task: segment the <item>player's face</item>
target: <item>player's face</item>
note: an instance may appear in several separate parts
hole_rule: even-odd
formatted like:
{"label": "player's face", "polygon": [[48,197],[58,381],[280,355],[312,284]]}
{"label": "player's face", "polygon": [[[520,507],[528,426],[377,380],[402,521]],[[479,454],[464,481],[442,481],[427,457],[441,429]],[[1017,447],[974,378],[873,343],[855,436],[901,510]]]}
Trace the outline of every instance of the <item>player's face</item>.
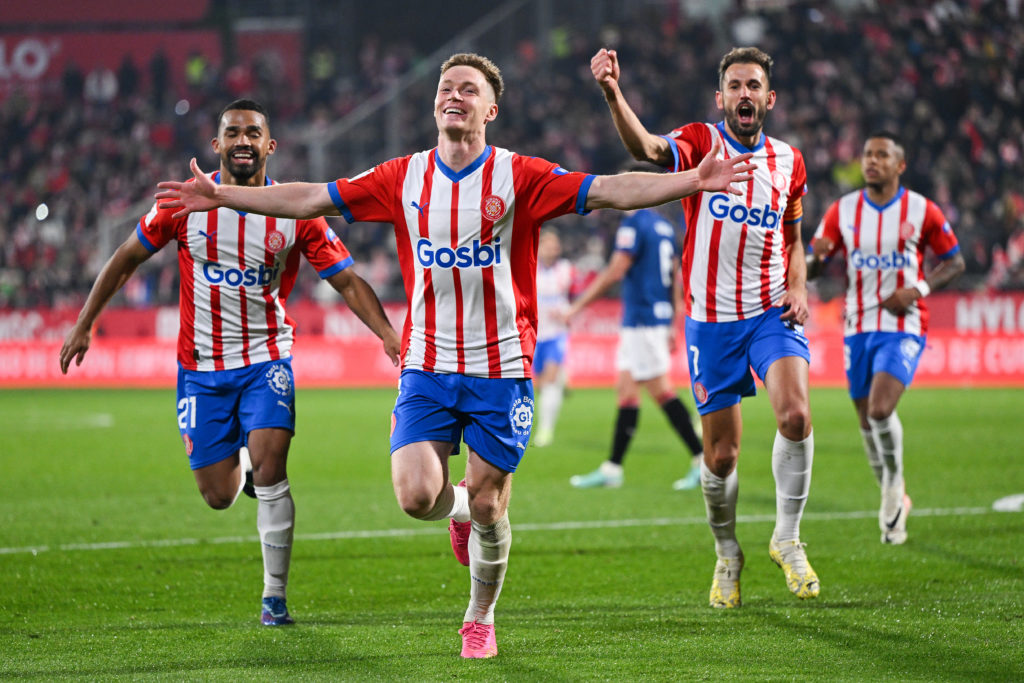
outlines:
{"label": "player's face", "polygon": [[463,64],[449,69],[441,76],[434,104],[435,117],[439,131],[455,133],[482,132],[486,124],[496,117],[498,108],[494,100],[493,90],[482,73],[475,68]]}
{"label": "player's face", "polygon": [[228,110],[221,119],[218,134],[213,143],[213,149],[220,157],[222,167],[239,183],[243,184],[264,170],[267,158],[276,148],[276,141],[271,139],[265,118],[258,112],[250,110]]}
{"label": "player's face", "polygon": [[552,233],[544,233],[541,237],[538,247],[538,259],[546,266],[550,266],[560,257],[561,251],[560,238],[556,235]]}
{"label": "player's face", "polygon": [[767,87],[767,76],[760,65],[752,63],[737,63],[729,66],[722,77],[721,90],[716,93],[716,101],[718,108],[725,111],[725,121],[732,134],[740,139],[759,135],[768,111],[774,107],[776,93]]}
{"label": "player's face", "polygon": [[879,189],[898,182],[899,177],[906,167],[902,148],[889,138],[871,138],[866,141],[863,151],[861,165],[866,184],[870,187]]}

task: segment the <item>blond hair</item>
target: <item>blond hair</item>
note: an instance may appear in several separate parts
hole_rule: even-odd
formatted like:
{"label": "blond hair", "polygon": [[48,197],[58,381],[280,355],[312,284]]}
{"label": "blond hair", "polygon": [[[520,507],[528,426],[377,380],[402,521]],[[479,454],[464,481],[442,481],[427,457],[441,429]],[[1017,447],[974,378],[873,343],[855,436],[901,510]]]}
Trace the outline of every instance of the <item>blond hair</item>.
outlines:
{"label": "blond hair", "polygon": [[442,64],[440,69],[441,75],[456,66],[469,66],[476,69],[482,73],[494,92],[495,104],[500,98],[504,89],[504,85],[500,70],[490,59],[474,53],[459,53],[451,56]]}

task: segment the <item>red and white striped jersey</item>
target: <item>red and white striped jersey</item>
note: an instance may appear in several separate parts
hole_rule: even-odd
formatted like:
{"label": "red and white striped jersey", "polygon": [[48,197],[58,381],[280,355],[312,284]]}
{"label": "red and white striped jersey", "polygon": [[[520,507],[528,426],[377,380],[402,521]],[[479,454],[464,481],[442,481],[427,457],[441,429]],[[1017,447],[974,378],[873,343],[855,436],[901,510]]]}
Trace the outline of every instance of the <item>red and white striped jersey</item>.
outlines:
{"label": "red and white striped jersey", "polygon": [[[177,241],[180,278],[180,323],[177,354],[179,363],[186,369],[205,371],[232,369],[289,356],[294,337],[294,322],[286,315],[283,303],[293,287],[299,264],[299,253],[303,254],[323,279],[353,264],[348,251],[323,218],[312,220],[283,219],[239,212],[225,208],[172,219],[173,209],[160,209],[156,203],[136,227],[136,234],[145,247],[155,253],[173,239]],[[218,171],[212,177],[220,182]]]}
{"label": "red and white striped jersey", "polygon": [[585,213],[584,204],[594,176],[569,172],[543,159],[522,156],[490,145],[472,164],[457,173],[444,165],[435,149],[390,160],[356,177],[328,183],[328,191],[345,220],[393,223],[408,306],[402,344],[403,367],[439,373],[453,373],[492,378],[529,378],[537,331],[536,267],[539,230],[545,220],[572,212]]}
{"label": "red and white striped jersey", "polygon": [[920,194],[901,187],[897,195],[884,206],[878,206],[869,200],[865,190],[849,192],[830,206],[818,227],[811,243],[824,237],[832,241],[829,257],[840,251],[845,252],[848,284],[845,302],[845,335],[875,331],[905,332],[920,335],[927,333],[928,311],[923,299],[918,299],[903,316],[895,316],[880,306],[896,289],[913,286],[924,277],[924,249],[929,246],[939,259],[949,259],[959,252],[958,242],[939,207]]}
{"label": "red and white striped jersey", "polygon": [[682,199],[687,226],[682,259],[682,272],[686,315],[699,322],[728,322],[758,316],[780,301],[787,290],[787,263],[782,224],[797,222],[802,218],[799,199],[806,193],[806,171],[801,151],[780,140],[762,134],[758,146],[748,149],[730,137],[722,124],[693,123],[677,129],[665,137],[674,156],[673,172],[695,168],[717,140],[720,144],[719,158],[729,158],[748,151],[755,153],[751,160],[757,167],[742,196],[725,193],[698,193]]}
{"label": "red and white striped jersey", "polygon": [[569,310],[569,293],[575,277],[575,269],[568,259],[558,259],[549,268],[538,263],[537,278],[538,308],[538,341],[553,339],[568,332],[568,328],[563,316]]}

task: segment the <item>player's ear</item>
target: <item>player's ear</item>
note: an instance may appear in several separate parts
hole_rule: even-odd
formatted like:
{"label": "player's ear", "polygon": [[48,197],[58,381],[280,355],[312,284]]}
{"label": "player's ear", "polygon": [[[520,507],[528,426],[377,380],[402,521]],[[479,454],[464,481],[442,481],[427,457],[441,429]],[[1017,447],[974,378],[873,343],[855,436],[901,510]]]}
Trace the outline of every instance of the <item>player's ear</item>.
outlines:
{"label": "player's ear", "polygon": [[220,138],[216,137],[211,140],[211,146],[214,152],[218,155],[220,154],[220,144],[219,139]]}
{"label": "player's ear", "polygon": [[724,110],[723,99],[722,93],[720,90],[716,92],[715,97],[716,105],[719,110]]}
{"label": "player's ear", "polygon": [[277,143],[275,139],[271,138],[269,141],[267,154],[272,155],[276,149]]}
{"label": "player's ear", "polygon": [[496,103],[492,103],[489,107],[487,115],[485,117],[485,123],[489,123],[495,119],[498,113],[498,106]]}
{"label": "player's ear", "polygon": [[776,101],[776,91],[770,90],[767,97],[766,104],[766,109],[770,110],[773,108]]}

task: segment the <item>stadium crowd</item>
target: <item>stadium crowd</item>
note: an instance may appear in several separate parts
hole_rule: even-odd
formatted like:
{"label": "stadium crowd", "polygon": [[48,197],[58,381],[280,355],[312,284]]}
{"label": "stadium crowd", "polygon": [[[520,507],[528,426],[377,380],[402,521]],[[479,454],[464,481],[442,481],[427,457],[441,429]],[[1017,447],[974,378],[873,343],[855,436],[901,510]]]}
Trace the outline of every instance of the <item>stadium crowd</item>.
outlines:
{"label": "stadium crowd", "polygon": [[[860,184],[859,149],[868,132],[885,127],[903,136],[911,162],[903,182],[937,201],[957,232],[969,269],[957,285],[963,289],[1024,289],[1024,83],[1024,26],[1014,1],[880,3],[881,10],[810,7],[752,14],[738,11],[722,22],[695,21],[679,12],[679,3],[639,4],[636,12],[593,36],[572,25],[557,26],[543,43],[524,38],[511,54],[493,54],[510,86],[491,143],[556,160],[573,171],[614,172],[627,160],[589,70],[590,57],[599,46],[616,47],[625,72],[624,90],[649,130],[666,133],[682,121],[720,119],[713,105],[719,46],[757,44],[776,58],[772,86],[780,95],[767,129],[803,150],[809,174],[804,233],[808,239],[829,202]],[[282,151],[269,163],[270,176],[282,180],[310,178],[303,149],[288,136],[339,119],[375,92],[381,92],[424,57],[407,42],[388,43],[368,34],[351,66],[320,43],[309,50],[305,94],[284,94],[272,70],[234,60],[225,68],[197,56],[188,63],[187,91],[168,96],[167,64],[124,65],[117,71],[83,74],[70,67],[59,87],[31,97],[14,92],[0,106],[0,308],[81,305],[99,266],[125,235],[99,240],[101,224],[126,224],[144,210],[158,180],[184,177],[191,155],[209,167],[214,114],[231,98],[247,94],[267,104]],[[342,232],[365,276],[385,298],[402,298],[396,264],[389,247],[390,231],[367,226]],[[618,222],[614,212],[596,212],[592,217],[561,219],[565,253],[587,270],[603,263],[602,247]],[[122,305],[173,303],[177,295],[175,254],[165,249],[118,297]],[[407,151],[432,146],[432,129],[410,125]],[[315,297],[318,280],[310,271],[300,276],[293,298]],[[362,171],[332,154],[329,179]],[[435,86],[432,76],[415,85],[407,101],[420,102]],[[401,113],[411,121],[423,118],[418,110]],[[383,140],[384,116],[376,129]]]}

